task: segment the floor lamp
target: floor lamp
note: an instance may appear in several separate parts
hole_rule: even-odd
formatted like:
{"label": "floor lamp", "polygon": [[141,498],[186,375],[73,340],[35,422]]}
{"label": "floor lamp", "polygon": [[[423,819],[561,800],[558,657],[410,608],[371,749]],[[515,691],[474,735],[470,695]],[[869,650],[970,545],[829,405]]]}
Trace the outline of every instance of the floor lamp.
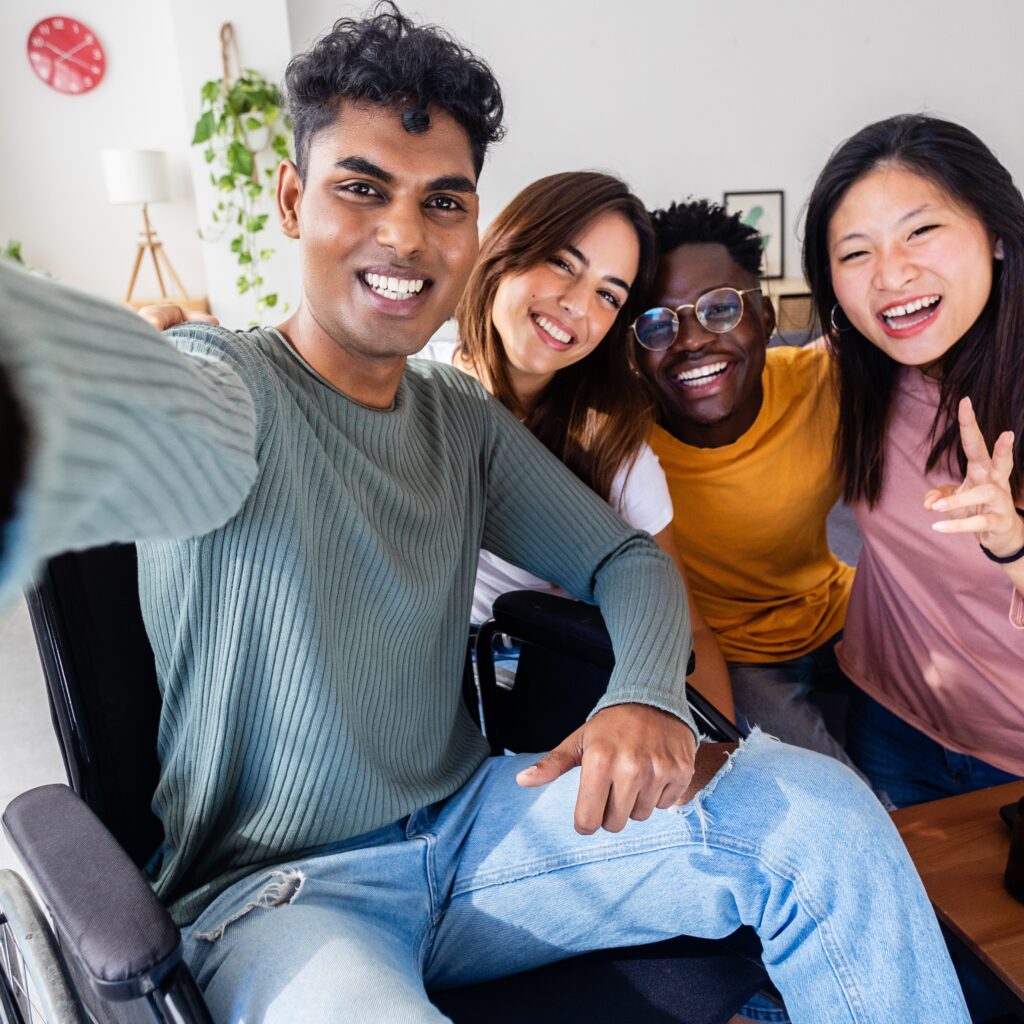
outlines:
{"label": "floor lamp", "polygon": [[160,299],[170,300],[165,281],[163,270],[167,271],[185,305],[189,303],[189,297],[164,248],[151,226],[148,213],[148,204],[169,201],[170,191],[167,171],[166,154],[160,151],[116,149],[109,149],[102,152],[109,201],[113,204],[141,204],[144,227],[138,247],[125,300],[129,305],[145,255],[150,255],[160,289]]}

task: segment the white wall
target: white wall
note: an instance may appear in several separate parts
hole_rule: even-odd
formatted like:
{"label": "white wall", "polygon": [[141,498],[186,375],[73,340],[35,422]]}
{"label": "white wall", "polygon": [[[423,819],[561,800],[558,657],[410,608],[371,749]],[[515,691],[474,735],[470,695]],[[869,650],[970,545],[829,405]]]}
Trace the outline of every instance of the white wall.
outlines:
{"label": "white wall", "polygon": [[[484,225],[528,181],[555,170],[589,167],[617,170],[653,205],[690,194],[720,197],[723,190],[785,189],[787,222],[786,272],[799,273],[796,224],[814,176],[835,144],[868,121],[897,111],[928,109],[965,122],[989,143],[1020,181],[1024,181],[1024,75],[1016,48],[1024,33],[1024,5],[1017,0],[923,0],[842,2],[671,0],[523,0],[512,6],[468,0],[406,0],[408,12],[447,26],[491,62],[504,85],[510,135],[491,155],[481,184]],[[219,24],[233,21],[245,63],[278,80],[291,53],[304,48],[339,16],[363,11],[364,4],[306,0],[74,0],[62,13],[85,20],[99,35],[108,53],[107,78],[87,96],[61,96],[36,79],[23,52],[30,27],[54,9],[40,0],[4,0],[0,5],[0,167],[0,242],[19,237],[31,262],[59,277],[117,299],[124,293],[133,256],[139,211],[107,204],[98,151],[107,146],[165,148],[171,157],[174,202],[153,207],[153,219],[190,291],[209,293],[214,310],[229,324],[246,324],[254,314],[250,303],[235,296],[236,267],[223,245],[199,242],[195,233],[209,206],[205,164],[189,147],[201,82],[220,74]],[[273,284],[293,305],[299,295],[296,246],[269,228],[277,250],[271,269]]]}
{"label": "white wall", "polygon": [[[111,206],[107,201],[100,151],[108,147],[164,149],[169,152],[173,202],[151,206],[151,219],[188,290],[202,293],[204,278],[196,225],[190,173],[182,141],[190,138],[182,100],[167,0],[74,0],[65,7],[36,0],[4,0],[0,5],[0,88],[3,112],[0,118],[0,244],[12,238],[22,241],[26,260],[61,279],[115,299],[124,298],[142,222],[138,206]],[[106,78],[89,94],[75,96],[61,95],[36,78],[24,52],[32,25],[56,11],[82,20],[95,31],[107,54]],[[151,268],[143,271],[136,294],[155,296],[157,284]]]}
{"label": "white wall", "polygon": [[[108,147],[163,149],[169,154],[173,202],[151,206],[151,220],[191,294],[208,294],[214,311],[230,324],[246,325],[256,314],[251,300],[238,298],[234,284],[239,269],[224,243],[200,242],[196,229],[207,224],[212,194],[201,153],[190,146],[202,82],[221,75],[219,28],[224,20],[234,23],[243,61],[276,80],[291,54],[285,0],[76,0],[59,11],[84,21],[98,35],[107,55],[107,74],[96,90],[81,96],[60,95],[36,78],[24,53],[31,26],[55,10],[42,0],[3,0],[0,7],[0,93],[3,97],[0,144],[3,187],[0,191],[0,245],[12,238],[22,240],[26,261],[58,278],[114,299],[122,299],[129,279],[141,217],[138,207],[108,204],[99,152]],[[287,301],[295,302],[299,294],[297,262],[293,247],[272,226],[266,231],[277,251],[271,270]],[[158,287],[151,269],[144,266],[135,297],[154,297]]]}
{"label": "white wall", "polygon": [[[222,76],[220,26],[226,22],[232,23],[243,65],[256,69],[272,81],[280,81],[291,52],[286,1],[280,0],[162,0],[169,6],[178,55],[179,84],[190,127],[198,117],[200,90],[205,81]],[[226,325],[242,327],[258,317],[252,296],[239,296],[234,285],[240,270],[226,243],[227,236],[202,242],[211,307]],[[295,243],[281,234],[276,225],[276,213],[272,213],[261,243],[275,249],[275,255],[265,269],[266,291],[278,290],[281,303],[294,307],[300,295],[297,250]],[[209,213],[219,196],[209,182],[209,170],[202,157],[200,146],[186,155],[193,172],[198,222],[210,227]],[[280,319],[281,304],[268,318],[273,322]],[[269,212],[275,210],[271,196],[264,208]],[[185,142],[191,142],[191,126]]]}
{"label": "white wall", "polygon": [[[785,262],[787,276],[799,276],[799,247],[795,227],[814,178],[834,145],[870,121],[899,112],[926,109],[963,122],[985,140],[1022,183],[1024,177],[1024,75],[1019,50],[1024,33],[1024,5],[1017,0],[862,0],[855,4],[840,0],[731,0],[525,0],[501,5],[479,0],[405,0],[406,12],[446,26],[490,62],[502,82],[507,106],[508,138],[494,150],[481,181],[482,221],[485,225],[520,187],[541,175],[567,169],[598,168],[619,171],[648,203],[660,205],[689,194],[719,198],[724,190],[784,189],[786,194],[787,240]],[[339,16],[362,10],[365,5],[319,0],[289,0],[293,46],[303,48]]]}

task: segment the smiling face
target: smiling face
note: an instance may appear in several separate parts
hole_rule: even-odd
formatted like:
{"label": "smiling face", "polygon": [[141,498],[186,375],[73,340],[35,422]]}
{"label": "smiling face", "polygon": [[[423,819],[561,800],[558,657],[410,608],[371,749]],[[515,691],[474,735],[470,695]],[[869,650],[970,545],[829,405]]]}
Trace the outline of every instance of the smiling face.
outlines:
{"label": "smiling face", "polygon": [[[655,352],[636,346],[640,367],[657,394],[661,422],[679,441],[699,447],[718,447],[735,442],[754,422],[763,402],[762,378],[767,340],[774,328],[774,313],[770,302],[755,291],[744,296],[744,314],[734,329],[719,335],[703,328],[689,309],[680,314],[679,333],[670,348]],[[759,286],[757,276],[743,269],[721,243],[684,244],[662,256],[648,306],[674,308],[696,301],[701,295],[716,288],[731,287],[739,291]]]}
{"label": "smiling face", "polygon": [[324,336],[317,343],[321,357],[334,344],[333,360],[397,362],[420,349],[451,313],[463,289],[478,248],[474,166],[467,134],[449,114],[431,108],[429,129],[412,135],[402,127],[401,110],[363,102],[343,101],[334,124],[311,139],[305,184],[292,164],[284,167],[278,189],[284,233],[300,239],[304,305]]}
{"label": "smiling face", "polygon": [[873,170],[852,185],[831,218],[828,234],[828,250],[834,292],[843,311],[859,332],[898,363],[932,370],[975,322],[992,292],[994,241],[976,214],[957,204],[932,181],[896,165]]}
{"label": "smiling face", "polygon": [[524,273],[504,275],[496,288],[491,315],[506,356],[511,383],[520,400],[531,398],[549,382],[556,372],[580,360],[596,348],[611,327],[627,297],[638,268],[640,250],[636,231],[623,214],[611,212],[601,215],[568,246]]}

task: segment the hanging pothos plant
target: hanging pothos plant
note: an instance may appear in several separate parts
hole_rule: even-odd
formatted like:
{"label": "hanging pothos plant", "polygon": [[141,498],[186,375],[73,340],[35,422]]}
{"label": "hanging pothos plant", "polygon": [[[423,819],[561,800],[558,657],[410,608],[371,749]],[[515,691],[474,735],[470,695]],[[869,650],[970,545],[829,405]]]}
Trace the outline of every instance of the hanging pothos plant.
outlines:
{"label": "hanging pothos plant", "polygon": [[233,79],[228,65],[235,38],[230,23],[221,27],[224,77],[204,83],[201,94],[201,111],[191,144],[204,146],[204,156],[210,167],[210,182],[222,193],[211,215],[213,224],[200,237],[217,238],[230,234],[230,249],[242,270],[236,282],[239,294],[253,293],[258,312],[278,305],[278,293],[264,291],[264,266],[275,250],[261,243],[258,235],[264,230],[270,214],[261,211],[261,199],[271,190],[279,160],[290,158],[291,122],[282,110],[283,100],[279,87],[252,69],[244,69]]}

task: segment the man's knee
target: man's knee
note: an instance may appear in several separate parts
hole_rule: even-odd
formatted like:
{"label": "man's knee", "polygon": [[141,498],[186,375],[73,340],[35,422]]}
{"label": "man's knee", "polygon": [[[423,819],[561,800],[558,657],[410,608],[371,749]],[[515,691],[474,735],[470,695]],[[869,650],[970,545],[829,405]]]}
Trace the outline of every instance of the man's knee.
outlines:
{"label": "man's knee", "polygon": [[745,798],[750,807],[759,809],[759,816],[787,823],[799,833],[805,833],[808,843],[824,841],[827,834],[835,842],[843,834],[855,838],[879,832],[896,834],[888,815],[872,791],[854,771],[834,758],[809,750],[782,743],[755,731],[730,758],[729,771],[739,769],[742,777],[735,780],[746,789]]}

